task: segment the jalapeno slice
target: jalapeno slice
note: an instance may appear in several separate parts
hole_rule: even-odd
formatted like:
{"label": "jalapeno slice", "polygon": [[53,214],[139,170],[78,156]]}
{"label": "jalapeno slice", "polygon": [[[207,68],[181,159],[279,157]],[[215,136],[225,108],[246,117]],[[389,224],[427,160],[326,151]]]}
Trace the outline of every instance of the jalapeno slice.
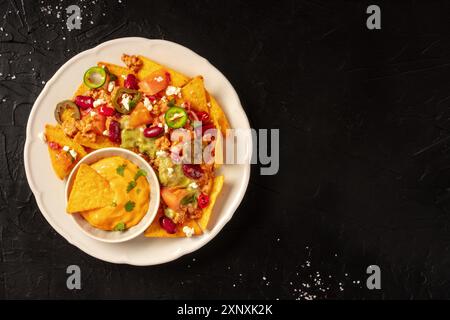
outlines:
{"label": "jalapeno slice", "polygon": [[182,108],[177,106],[173,106],[168,109],[165,114],[165,121],[168,127],[176,129],[179,128],[183,127],[185,125],[188,118],[187,112]]}
{"label": "jalapeno slice", "polygon": [[[141,94],[139,91],[131,89],[123,88],[119,88],[116,93],[112,101],[112,103],[116,111],[123,114],[129,114],[141,99]],[[126,99],[124,102],[124,95],[125,95]]]}
{"label": "jalapeno slice", "polygon": [[78,107],[73,101],[69,100],[65,100],[60,102],[56,105],[56,107],[54,113],[55,118],[58,123],[63,123],[67,116],[71,117],[77,120],[80,119],[80,112]]}
{"label": "jalapeno slice", "polygon": [[85,72],[83,80],[84,80],[84,84],[88,87],[93,89],[98,88],[104,85],[106,81],[107,75],[105,69],[101,67],[96,66],[90,68]]}

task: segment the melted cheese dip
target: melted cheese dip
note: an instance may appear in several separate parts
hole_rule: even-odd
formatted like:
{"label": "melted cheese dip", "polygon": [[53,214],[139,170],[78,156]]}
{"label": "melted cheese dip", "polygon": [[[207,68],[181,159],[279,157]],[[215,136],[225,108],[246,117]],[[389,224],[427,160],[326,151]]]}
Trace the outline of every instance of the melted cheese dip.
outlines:
{"label": "melted cheese dip", "polygon": [[[108,181],[113,194],[113,201],[110,206],[93,210],[81,212],[81,215],[93,226],[100,229],[111,231],[119,224],[124,224],[127,229],[139,223],[148,211],[150,194],[150,190],[148,182],[144,175],[135,180],[135,176],[140,168],[128,160],[118,156],[101,159],[90,166]],[[136,185],[128,192],[131,181],[135,181]],[[123,170],[118,168],[124,168]]]}

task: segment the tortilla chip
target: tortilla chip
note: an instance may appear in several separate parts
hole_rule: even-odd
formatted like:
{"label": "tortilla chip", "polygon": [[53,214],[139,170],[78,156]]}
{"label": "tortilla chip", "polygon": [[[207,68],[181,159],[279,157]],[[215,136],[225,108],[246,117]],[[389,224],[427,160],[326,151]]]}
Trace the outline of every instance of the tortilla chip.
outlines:
{"label": "tortilla chip", "polygon": [[72,213],[101,208],[112,204],[113,196],[108,181],[96,171],[88,165],[82,163],[77,171],[73,185],[70,194],[66,210],[68,213]]}
{"label": "tortilla chip", "polygon": [[110,141],[108,137],[104,136],[96,136],[96,141],[94,142],[84,136],[83,136],[80,132],[76,134],[74,138],[74,142],[78,143],[83,146],[86,147],[93,149],[100,149],[110,147],[117,147],[118,145]]}
{"label": "tortilla chip", "polygon": [[160,69],[164,69],[168,71],[171,77],[171,85],[178,87],[184,86],[189,80],[189,78],[182,74],[147,58],[139,55],[138,57],[143,61],[143,65],[141,69],[137,75],[140,80],[142,80],[155,71]]}
{"label": "tortilla chip", "polygon": [[83,83],[78,87],[78,88],[74,95],[73,94],[73,98],[74,100],[76,96],[81,95],[86,95],[87,93],[90,89]]}
{"label": "tortilla chip", "polygon": [[147,237],[160,238],[175,238],[186,237],[186,235],[182,230],[184,226],[188,226],[194,229],[194,235],[192,236],[197,236],[203,233],[196,221],[192,220],[187,221],[182,225],[177,226],[177,232],[173,234],[170,234],[166,231],[160,226],[159,220],[162,215],[161,213],[158,213],[149,228],[145,231],[144,235]]}
{"label": "tortilla chip", "polygon": [[[84,148],[79,144],[75,142],[70,138],[65,135],[62,129],[59,125],[54,126],[47,124],[45,127],[45,137],[48,142],[55,142],[62,146],[67,146],[77,152],[77,158],[80,159],[87,154]],[[60,156],[61,151],[54,150],[49,147],[48,149],[50,156],[52,167],[56,174],[60,179],[64,179],[70,172],[76,163],[71,161],[69,164],[66,159]]]}
{"label": "tortilla chip", "polygon": [[218,196],[220,193],[222,189],[224,181],[224,176],[219,176],[215,177],[211,193],[209,194],[210,201],[209,205],[203,211],[202,217],[196,221],[202,230],[206,230],[213,210],[213,208]]}
{"label": "tortilla chip", "polygon": [[230,126],[226,116],[223,110],[220,106],[217,101],[212,95],[208,94],[209,107],[209,111],[210,117],[215,125],[221,130],[223,137],[226,137],[227,130],[230,129]]}
{"label": "tortilla chip", "polygon": [[133,72],[130,71],[130,70],[124,67],[110,63],[104,62],[100,62],[99,61],[98,66],[103,67],[103,66],[107,68],[109,72],[117,77],[117,79],[118,85],[122,87],[124,85],[124,81],[127,75]]}
{"label": "tortilla chip", "polygon": [[206,89],[205,91],[203,77],[201,76],[196,76],[181,89],[182,96],[185,100],[189,102],[194,110],[198,112],[209,112],[207,104]]}
{"label": "tortilla chip", "polygon": [[69,155],[65,154],[65,152],[60,150],[53,150],[52,148],[48,147],[48,151],[49,153],[52,166],[53,169],[56,174],[61,180],[65,178],[70,172],[75,165],[75,164],[72,160]]}

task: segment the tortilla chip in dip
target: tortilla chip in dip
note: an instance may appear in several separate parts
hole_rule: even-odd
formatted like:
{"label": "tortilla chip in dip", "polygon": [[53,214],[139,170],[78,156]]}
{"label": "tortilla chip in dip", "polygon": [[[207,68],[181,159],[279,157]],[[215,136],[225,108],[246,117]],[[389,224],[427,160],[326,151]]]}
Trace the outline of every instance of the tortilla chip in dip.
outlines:
{"label": "tortilla chip in dip", "polygon": [[72,213],[95,209],[107,206],[112,202],[112,195],[108,181],[87,164],[81,164],[76,174],[75,180],[70,194],[67,209],[67,213]]}
{"label": "tortilla chip in dip", "polygon": [[147,173],[130,161],[124,158],[117,156],[101,159],[90,167],[106,180],[109,184],[108,198],[105,205],[91,210],[87,210],[80,212],[84,219],[88,221],[91,225],[97,228],[108,231],[122,231],[131,227],[139,223],[148,211],[150,195],[150,188],[146,176]]}

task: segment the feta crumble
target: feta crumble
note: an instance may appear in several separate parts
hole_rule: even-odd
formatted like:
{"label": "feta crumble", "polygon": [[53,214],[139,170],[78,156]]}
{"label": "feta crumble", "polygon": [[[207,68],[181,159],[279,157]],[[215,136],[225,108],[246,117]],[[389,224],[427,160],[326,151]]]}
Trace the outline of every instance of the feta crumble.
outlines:
{"label": "feta crumble", "polygon": [[69,151],[70,154],[75,160],[77,156],[77,152],[75,150],[72,149],[70,150]]}
{"label": "feta crumble", "polygon": [[192,237],[195,232],[193,228],[188,226],[184,226],[183,229],[182,229],[186,236],[187,237],[189,238]]}
{"label": "feta crumble", "polygon": [[90,111],[90,116],[92,116],[92,117],[96,116],[97,113],[94,111]]}
{"label": "feta crumble", "polygon": [[66,152],[67,152],[71,149],[67,146],[63,146],[62,150]]}
{"label": "feta crumble", "polygon": [[169,167],[168,166],[167,171],[169,176],[171,176],[173,174],[174,170],[173,168]]}
{"label": "feta crumble", "polygon": [[175,95],[179,95],[181,91],[181,88],[173,86],[168,86],[166,90],[166,95],[169,96]]}
{"label": "feta crumble", "polygon": [[143,103],[145,107],[146,107],[148,111],[152,111],[153,109],[153,107],[148,97],[145,97]]}
{"label": "feta crumble", "polygon": [[158,150],[156,153],[157,158],[158,157],[162,157],[167,156],[167,152],[162,150]]}
{"label": "feta crumble", "polygon": [[122,96],[122,100],[121,103],[126,110],[130,110],[130,106],[129,103],[130,105],[131,96],[127,94],[123,94]]}
{"label": "feta crumble", "polygon": [[166,134],[169,130],[168,125],[166,124],[164,124],[164,130]]}
{"label": "feta crumble", "polygon": [[193,182],[191,183],[187,186],[193,189],[197,189],[198,187],[197,183],[195,182]]}
{"label": "feta crumble", "polygon": [[159,76],[154,79],[158,82],[161,82],[165,79],[161,76]]}
{"label": "feta crumble", "polygon": [[103,133],[104,136],[109,136],[109,130],[104,130]]}
{"label": "feta crumble", "polygon": [[100,98],[101,99],[96,99],[93,103],[93,107],[96,108],[101,105],[106,103],[106,101],[104,99]]}
{"label": "feta crumble", "polygon": [[108,85],[108,92],[112,92],[113,91],[115,86],[115,82],[114,81],[110,81]]}

